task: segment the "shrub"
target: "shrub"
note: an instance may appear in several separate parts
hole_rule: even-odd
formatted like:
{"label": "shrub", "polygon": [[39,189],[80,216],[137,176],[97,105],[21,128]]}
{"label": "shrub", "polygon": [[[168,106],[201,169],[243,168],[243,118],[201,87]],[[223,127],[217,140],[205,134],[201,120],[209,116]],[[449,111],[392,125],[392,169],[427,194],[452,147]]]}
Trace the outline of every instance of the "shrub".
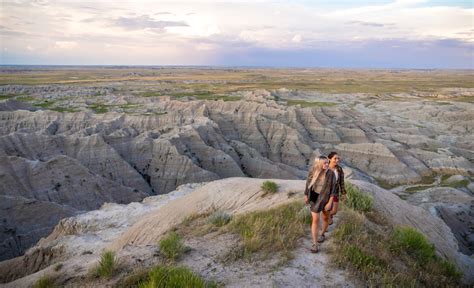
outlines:
{"label": "shrub", "polygon": [[54,282],[49,276],[45,275],[38,279],[38,281],[32,286],[35,288],[51,288],[56,287],[55,283]]}
{"label": "shrub", "polygon": [[373,207],[373,198],[372,196],[365,193],[360,192],[358,188],[353,185],[349,183],[346,183],[346,189],[347,193],[346,198],[347,196],[345,203],[344,201],[345,206],[354,210],[362,212],[368,212],[372,211]]}
{"label": "shrub", "polygon": [[58,271],[62,269],[63,265],[64,264],[61,263],[57,264],[54,268],[55,271]]}
{"label": "shrub", "polygon": [[177,287],[189,287],[196,288],[217,287],[216,283],[208,283],[199,276],[194,273],[185,267],[163,266],[157,266],[150,271],[148,275],[148,280],[139,284],[139,288],[154,288]]}
{"label": "shrub", "polygon": [[415,255],[420,262],[424,262],[431,259],[435,258],[435,250],[434,246],[427,241],[426,237],[415,229],[411,227],[397,227],[392,234],[392,241],[393,239],[392,249],[399,251],[404,250],[408,253]]}
{"label": "shrub", "polygon": [[299,238],[305,235],[307,226],[304,219],[298,214],[302,209],[304,203],[294,202],[289,204],[285,204],[265,211],[259,211],[241,215],[233,219],[230,224],[230,229],[241,236],[243,240],[243,250],[241,256],[247,257],[256,252],[261,252],[267,255],[277,252],[282,252],[287,259],[291,258],[291,251],[296,247],[296,243]]}
{"label": "shrub", "polygon": [[261,188],[263,191],[265,196],[267,194],[272,194],[276,193],[278,189],[278,185],[274,182],[270,181],[266,181],[262,183]]}
{"label": "shrub", "polygon": [[184,252],[185,252],[186,248],[182,243],[181,241],[181,237],[176,233],[175,232],[171,232],[166,236],[159,241],[160,252],[169,260],[173,261],[180,257]]}
{"label": "shrub", "polygon": [[222,211],[217,211],[215,212],[209,216],[208,220],[209,222],[210,223],[218,227],[224,226],[225,225],[231,221],[232,217],[232,215]]}
{"label": "shrub", "polygon": [[109,251],[105,250],[101,255],[101,258],[97,267],[96,272],[99,277],[106,278],[110,278],[113,274],[117,267],[117,262],[114,251]]}

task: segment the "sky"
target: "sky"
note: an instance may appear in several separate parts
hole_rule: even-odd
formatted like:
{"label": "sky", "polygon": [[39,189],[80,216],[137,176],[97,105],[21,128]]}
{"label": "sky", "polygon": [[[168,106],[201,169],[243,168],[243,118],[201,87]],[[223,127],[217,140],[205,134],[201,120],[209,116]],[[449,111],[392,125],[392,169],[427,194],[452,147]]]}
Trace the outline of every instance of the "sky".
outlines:
{"label": "sky", "polygon": [[27,1],[0,1],[0,65],[172,65],[307,67],[362,68],[474,69],[474,0],[463,1],[421,0],[369,1],[328,0],[324,1],[258,1],[209,1],[155,1],[147,0],[125,1],[49,1],[45,0]]}

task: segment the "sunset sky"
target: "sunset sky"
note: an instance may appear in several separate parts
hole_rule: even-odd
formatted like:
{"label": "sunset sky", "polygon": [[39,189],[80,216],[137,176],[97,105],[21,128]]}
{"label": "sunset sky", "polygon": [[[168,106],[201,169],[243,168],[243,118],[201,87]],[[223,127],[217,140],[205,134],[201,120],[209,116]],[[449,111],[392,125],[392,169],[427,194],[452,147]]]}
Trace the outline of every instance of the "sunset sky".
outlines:
{"label": "sunset sky", "polygon": [[434,1],[412,0],[388,1],[149,1],[2,1],[0,5],[0,37],[1,53],[0,64],[99,65],[189,65],[311,67],[383,68],[474,68],[474,16],[473,1]]}

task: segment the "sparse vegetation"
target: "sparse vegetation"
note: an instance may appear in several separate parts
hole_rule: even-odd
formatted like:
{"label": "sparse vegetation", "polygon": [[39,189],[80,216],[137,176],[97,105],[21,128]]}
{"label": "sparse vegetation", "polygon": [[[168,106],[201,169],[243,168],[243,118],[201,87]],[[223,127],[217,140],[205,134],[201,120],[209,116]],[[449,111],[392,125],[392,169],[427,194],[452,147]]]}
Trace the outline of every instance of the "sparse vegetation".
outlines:
{"label": "sparse vegetation", "polygon": [[392,234],[392,244],[391,248],[396,252],[404,251],[416,257],[416,258],[420,264],[435,258],[435,250],[434,246],[427,241],[425,236],[412,227],[397,227]]}
{"label": "sparse vegetation", "polygon": [[264,195],[271,194],[273,194],[277,192],[278,190],[278,186],[275,182],[269,181],[264,181],[261,186],[261,188],[264,193]]}
{"label": "sparse vegetation", "polygon": [[137,283],[139,288],[163,288],[167,287],[200,288],[209,288],[218,287],[215,283],[211,282],[207,282],[198,275],[194,273],[186,267],[168,266],[157,266],[149,272],[145,281]]}
{"label": "sparse vegetation", "polygon": [[302,108],[309,107],[329,107],[337,105],[337,103],[329,102],[320,102],[301,100],[297,100],[283,99],[287,101],[287,105],[290,106],[300,105]]}
{"label": "sparse vegetation", "polygon": [[52,288],[57,287],[55,284],[54,280],[49,276],[47,275],[45,275],[43,276],[37,280],[37,282],[32,286],[35,288]]}
{"label": "sparse vegetation", "polygon": [[346,198],[346,202],[345,200],[344,205],[348,207],[357,211],[364,212],[368,212],[372,211],[373,205],[373,198],[370,194],[363,193],[355,186],[347,182],[345,184],[347,193]]}
{"label": "sparse vegetation", "polygon": [[58,263],[54,268],[55,271],[58,271],[62,269],[63,265],[62,263]]}
{"label": "sparse vegetation", "polygon": [[186,248],[182,242],[181,238],[177,233],[173,232],[171,232],[160,240],[159,243],[160,253],[167,259],[171,261],[175,261],[177,259],[186,252]]}
{"label": "sparse vegetation", "polygon": [[231,221],[232,217],[232,215],[222,211],[216,211],[208,217],[208,222],[218,227],[221,227],[225,225]]}
{"label": "sparse vegetation", "polygon": [[106,113],[108,112],[108,108],[107,105],[95,103],[90,105],[87,107],[95,112],[95,113],[100,114]]}
{"label": "sparse vegetation", "polygon": [[[370,287],[459,287],[461,275],[453,264],[437,257],[434,248],[421,233],[410,227],[398,227],[394,228],[384,221],[379,221],[386,224],[375,223],[369,220],[365,215],[351,209],[345,208],[340,214],[340,219],[334,233],[334,242],[332,243],[331,254],[336,264],[349,270],[363,281]],[[377,219],[384,218],[380,215],[376,215]]]}
{"label": "sparse vegetation", "polygon": [[117,260],[114,252],[112,251],[104,251],[101,255],[98,265],[96,269],[96,275],[103,278],[108,278],[112,277],[112,276],[115,271],[117,267]]}
{"label": "sparse vegetation", "polygon": [[273,255],[276,252],[281,253],[287,259],[291,259],[292,255],[291,252],[295,247],[298,239],[304,235],[307,227],[306,220],[298,215],[304,206],[300,201],[287,204],[283,205],[264,211],[253,212],[235,217],[230,223],[230,230],[235,233],[241,236],[243,241],[242,252],[236,254],[234,258],[249,258],[257,252],[261,253],[261,256],[265,257],[269,255]]}

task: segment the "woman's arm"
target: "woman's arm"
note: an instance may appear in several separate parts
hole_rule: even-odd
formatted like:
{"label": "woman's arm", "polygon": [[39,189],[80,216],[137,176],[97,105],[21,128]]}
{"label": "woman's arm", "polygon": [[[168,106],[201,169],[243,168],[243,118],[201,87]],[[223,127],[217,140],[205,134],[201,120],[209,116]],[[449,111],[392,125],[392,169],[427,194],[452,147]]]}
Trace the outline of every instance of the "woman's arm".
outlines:
{"label": "woman's arm", "polygon": [[310,171],[308,175],[306,183],[304,192],[305,198],[305,203],[308,204],[309,204],[309,185],[311,181],[312,177],[312,175],[310,175],[311,171]]}

